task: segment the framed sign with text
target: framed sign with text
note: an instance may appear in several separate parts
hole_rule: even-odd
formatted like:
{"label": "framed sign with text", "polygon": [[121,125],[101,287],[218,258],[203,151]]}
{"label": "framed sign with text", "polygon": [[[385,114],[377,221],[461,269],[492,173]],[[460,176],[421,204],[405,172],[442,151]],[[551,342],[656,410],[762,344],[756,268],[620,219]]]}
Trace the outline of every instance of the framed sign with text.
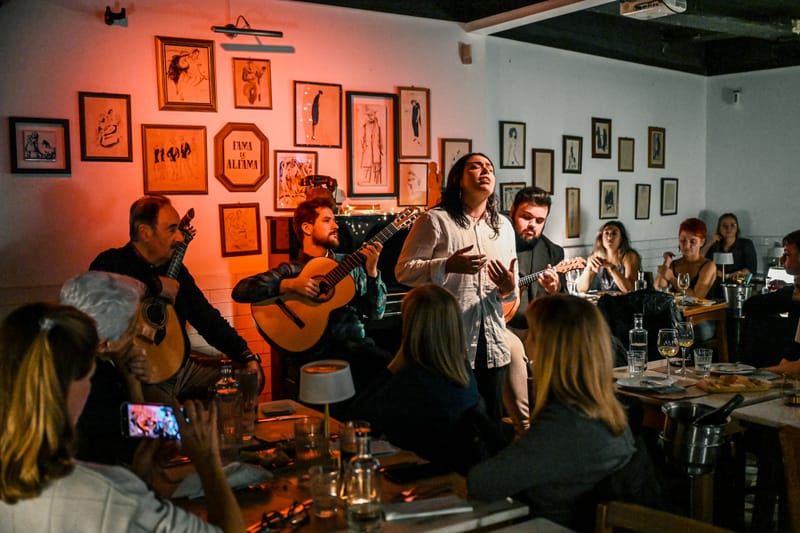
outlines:
{"label": "framed sign with text", "polygon": [[254,123],[227,123],[217,134],[214,139],[215,163],[215,177],[231,192],[256,192],[269,177],[268,153],[269,145],[268,139]]}

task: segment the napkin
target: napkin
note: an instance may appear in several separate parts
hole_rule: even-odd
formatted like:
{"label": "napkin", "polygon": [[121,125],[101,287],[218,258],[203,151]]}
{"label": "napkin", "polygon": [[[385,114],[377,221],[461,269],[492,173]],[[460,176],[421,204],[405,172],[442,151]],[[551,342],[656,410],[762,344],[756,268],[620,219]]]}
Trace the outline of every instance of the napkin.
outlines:
{"label": "napkin", "polygon": [[[223,469],[229,484],[232,489],[236,489],[259,484],[273,477],[271,473],[259,466],[255,465],[237,462],[232,462],[225,466]],[[183,479],[173,494],[171,498],[178,498],[187,497],[191,499],[203,497],[204,493],[199,477],[195,470],[189,475]]]}
{"label": "napkin", "polygon": [[426,517],[471,512],[474,510],[472,505],[466,500],[454,495],[445,496],[427,499],[416,500],[411,502],[403,502],[384,504],[383,509],[386,521],[398,520],[402,519]]}

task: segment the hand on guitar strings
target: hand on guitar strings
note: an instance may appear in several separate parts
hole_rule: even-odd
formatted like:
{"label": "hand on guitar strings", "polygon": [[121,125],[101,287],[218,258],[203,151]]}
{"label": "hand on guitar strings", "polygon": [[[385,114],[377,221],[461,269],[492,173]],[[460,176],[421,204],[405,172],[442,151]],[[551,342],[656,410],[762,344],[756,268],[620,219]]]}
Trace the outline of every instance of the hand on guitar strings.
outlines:
{"label": "hand on guitar strings", "polygon": [[449,273],[476,274],[487,264],[488,260],[484,254],[465,254],[475,246],[470,245],[455,252],[447,259],[445,266],[445,270]]}
{"label": "hand on guitar strings", "polygon": [[537,279],[538,282],[544,291],[548,294],[554,294],[560,291],[561,286],[560,279],[557,273],[549,263],[546,270],[541,273]]}
{"label": "hand on guitar strings", "polygon": [[281,292],[292,292],[310,298],[316,298],[320,293],[320,286],[318,280],[303,272],[301,272],[297,277],[291,278],[287,278],[281,281]]}
{"label": "hand on guitar strings", "polygon": [[507,295],[515,291],[516,285],[516,280],[514,274],[514,266],[516,262],[516,258],[511,260],[508,269],[503,265],[501,261],[494,259],[488,262],[488,273],[489,277],[498,287],[502,295]]}
{"label": "hand on guitar strings", "polygon": [[378,274],[378,259],[383,247],[381,243],[376,242],[366,244],[359,249],[359,253],[365,257],[365,263],[364,267],[369,277],[375,278]]}

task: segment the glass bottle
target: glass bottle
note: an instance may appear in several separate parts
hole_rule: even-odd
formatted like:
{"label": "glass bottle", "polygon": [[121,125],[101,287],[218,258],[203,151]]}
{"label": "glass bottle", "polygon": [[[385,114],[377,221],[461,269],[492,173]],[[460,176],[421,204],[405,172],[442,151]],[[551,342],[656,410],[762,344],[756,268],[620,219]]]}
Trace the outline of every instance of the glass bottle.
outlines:
{"label": "glass bottle", "polygon": [[345,496],[347,500],[347,513],[348,530],[355,532],[371,532],[380,531],[381,525],[382,511],[380,501],[381,496],[379,471],[380,463],[371,453],[370,437],[368,428],[356,428],[357,452],[348,465],[345,480]]}
{"label": "glass bottle", "polygon": [[220,377],[217,381],[214,388],[214,400],[217,406],[218,414],[218,427],[220,452],[223,463],[237,460],[242,434],[242,397],[239,384],[233,374],[232,360],[222,359],[220,369]]}
{"label": "glass bottle", "polygon": [[648,331],[643,327],[644,314],[638,313],[634,315],[634,324],[633,328],[629,330],[629,350],[643,350],[647,354],[648,346]]}
{"label": "glass bottle", "polygon": [[645,276],[645,272],[639,270],[637,274],[637,279],[634,284],[634,290],[639,291],[637,290],[642,290],[647,288],[647,282]]}

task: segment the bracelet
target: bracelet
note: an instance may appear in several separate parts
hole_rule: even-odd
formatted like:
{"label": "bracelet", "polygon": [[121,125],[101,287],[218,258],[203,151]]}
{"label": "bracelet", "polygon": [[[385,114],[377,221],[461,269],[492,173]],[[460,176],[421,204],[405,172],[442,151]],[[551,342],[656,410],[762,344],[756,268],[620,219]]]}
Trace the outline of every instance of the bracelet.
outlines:
{"label": "bracelet", "polygon": [[260,366],[261,364],[261,357],[256,353],[251,352],[244,356],[243,362],[246,364],[252,361],[256,361]]}

